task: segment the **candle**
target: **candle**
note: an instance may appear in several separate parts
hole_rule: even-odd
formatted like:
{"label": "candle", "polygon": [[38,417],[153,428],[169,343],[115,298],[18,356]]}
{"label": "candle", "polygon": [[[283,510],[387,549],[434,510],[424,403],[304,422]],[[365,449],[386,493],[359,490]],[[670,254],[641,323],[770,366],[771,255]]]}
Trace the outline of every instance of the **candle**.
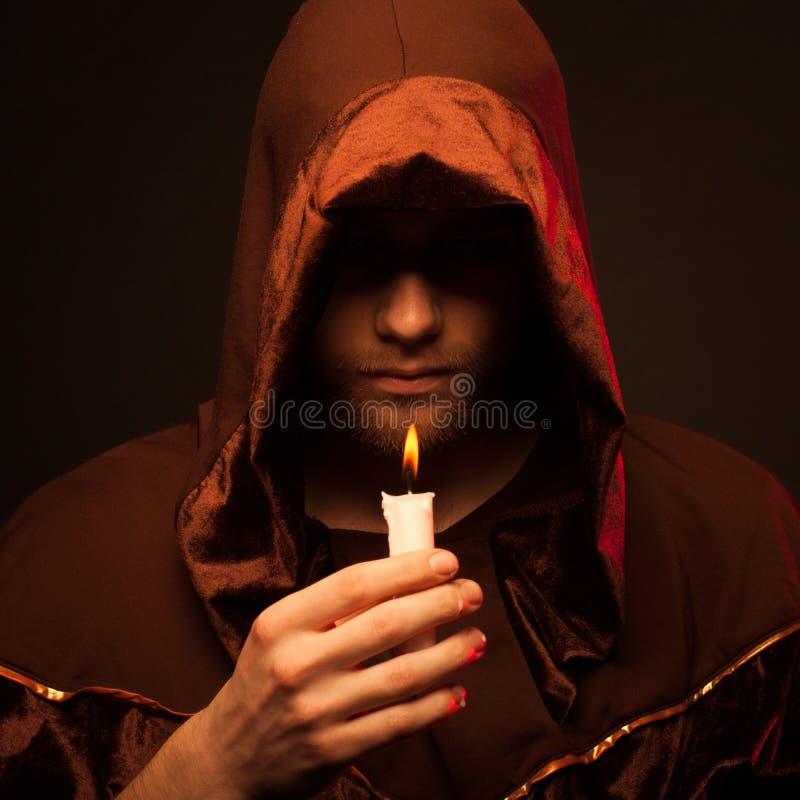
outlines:
{"label": "candle", "polygon": [[[392,495],[382,492],[382,505],[383,513],[388,525],[388,540],[390,556],[421,549],[434,548],[433,500],[435,492],[415,493],[411,489],[417,474],[419,455],[419,445],[415,426],[412,423],[406,435],[403,459],[403,475],[409,491],[404,495]],[[436,631],[432,629],[416,636],[396,648],[396,652],[412,652],[433,645],[436,641]]]}

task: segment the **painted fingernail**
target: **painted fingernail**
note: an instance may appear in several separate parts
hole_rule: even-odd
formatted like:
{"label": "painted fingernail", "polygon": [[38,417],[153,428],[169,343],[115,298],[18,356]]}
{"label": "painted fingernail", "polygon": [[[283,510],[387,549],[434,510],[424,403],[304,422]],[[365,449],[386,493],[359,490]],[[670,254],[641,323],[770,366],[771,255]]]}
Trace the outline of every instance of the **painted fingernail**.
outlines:
{"label": "painted fingernail", "polygon": [[476,631],[476,636],[473,642],[472,648],[474,656],[482,655],[486,648],[487,639],[485,635],[480,631]]}
{"label": "painted fingernail", "polygon": [[452,576],[457,572],[459,564],[456,558],[450,551],[440,551],[435,553],[430,557],[429,562],[431,568],[437,575]]}
{"label": "painted fingernail", "polygon": [[452,687],[451,691],[453,699],[452,713],[453,712],[466,707],[466,689],[459,685]]}

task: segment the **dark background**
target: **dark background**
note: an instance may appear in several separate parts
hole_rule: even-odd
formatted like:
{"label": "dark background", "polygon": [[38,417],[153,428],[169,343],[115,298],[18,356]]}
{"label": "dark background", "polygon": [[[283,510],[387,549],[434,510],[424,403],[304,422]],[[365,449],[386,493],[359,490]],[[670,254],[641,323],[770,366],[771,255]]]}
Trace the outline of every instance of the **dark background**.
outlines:
{"label": "dark background", "polygon": [[[263,73],[297,3],[261,2],[178,8],[100,3],[6,5],[2,12],[5,100],[3,283],[3,452],[5,460],[0,516],[45,481],[121,441],[190,419],[198,402],[213,394],[227,287],[253,111]],[[797,292],[796,223],[798,57],[794,54],[795,2],[535,2],[526,3],[551,43],[564,73],[605,315],[627,406],[709,433],[770,468],[797,497],[800,493],[796,300]]]}

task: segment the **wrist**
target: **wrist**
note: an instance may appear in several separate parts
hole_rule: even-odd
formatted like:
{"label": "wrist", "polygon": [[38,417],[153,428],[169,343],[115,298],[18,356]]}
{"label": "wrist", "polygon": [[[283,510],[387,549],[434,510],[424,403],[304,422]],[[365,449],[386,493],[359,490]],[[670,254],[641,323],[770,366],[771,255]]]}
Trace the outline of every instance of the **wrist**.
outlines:
{"label": "wrist", "polygon": [[227,786],[223,775],[216,769],[212,749],[205,744],[204,729],[204,719],[201,711],[188,719],[167,739],[155,755],[119,796],[119,800],[186,800],[197,797],[212,797],[216,800],[246,800]]}
{"label": "wrist", "polygon": [[202,709],[186,721],[180,728],[181,738],[178,743],[179,774],[186,776],[185,786],[190,788],[185,797],[212,797],[216,800],[249,800],[235,789],[219,763],[218,752],[219,741],[215,743],[206,730],[207,716],[206,709]]}

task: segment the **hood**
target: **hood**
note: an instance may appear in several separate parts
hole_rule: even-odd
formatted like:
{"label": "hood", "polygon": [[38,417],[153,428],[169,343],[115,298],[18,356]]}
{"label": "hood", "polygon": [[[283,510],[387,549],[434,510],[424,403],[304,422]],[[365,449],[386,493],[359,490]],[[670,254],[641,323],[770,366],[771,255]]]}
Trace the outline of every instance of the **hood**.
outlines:
{"label": "hood", "polygon": [[[606,658],[620,625],[623,582],[624,484],[620,450],[625,414],[599,304],[560,70],[541,32],[520,4],[509,0],[309,0],[297,11],[267,72],[258,100],[227,308],[220,368],[214,399],[200,406],[198,452],[176,508],[176,527],[186,566],[217,634],[231,657],[236,660],[253,620],[264,607],[325,574],[331,567],[324,535],[303,514],[302,472],[295,431],[274,427],[260,428],[250,420],[250,405],[271,395],[276,404],[292,396],[305,343],[322,311],[332,280],[324,254],[335,232],[335,210],[351,206],[435,208],[513,204],[524,210],[527,233],[525,251],[544,313],[574,392],[581,440],[580,455],[584,497],[581,546],[590,548],[615,609],[573,655]],[[513,588],[530,584],[530,576],[508,574],[503,581],[510,606],[526,613]],[[527,560],[509,559],[524,573]]]}

